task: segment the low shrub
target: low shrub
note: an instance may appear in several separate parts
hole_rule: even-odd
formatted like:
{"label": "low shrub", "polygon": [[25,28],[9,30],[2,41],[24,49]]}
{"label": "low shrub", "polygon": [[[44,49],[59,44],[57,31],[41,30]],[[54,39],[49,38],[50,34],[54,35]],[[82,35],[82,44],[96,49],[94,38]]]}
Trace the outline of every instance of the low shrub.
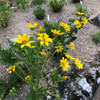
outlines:
{"label": "low shrub", "polygon": [[41,20],[45,18],[45,10],[43,8],[39,7],[37,7],[33,12],[33,13],[37,19]]}
{"label": "low shrub", "polygon": [[65,0],[50,0],[49,5],[53,10],[55,12],[60,12],[64,6],[65,4]]}
{"label": "low shrub", "polygon": [[4,1],[0,1],[0,24],[3,28],[4,27],[8,26],[8,23],[12,17],[12,9],[7,7],[7,3]]}
{"label": "low shrub", "polygon": [[100,43],[100,32],[94,35],[92,35],[92,38],[93,42],[97,44],[98,43]]}
{"label": "low shrub", "polygon": [[85,13],[87,10],[87,8],[80,4],[78,4],[76,10],[77,12],[81,12]]}

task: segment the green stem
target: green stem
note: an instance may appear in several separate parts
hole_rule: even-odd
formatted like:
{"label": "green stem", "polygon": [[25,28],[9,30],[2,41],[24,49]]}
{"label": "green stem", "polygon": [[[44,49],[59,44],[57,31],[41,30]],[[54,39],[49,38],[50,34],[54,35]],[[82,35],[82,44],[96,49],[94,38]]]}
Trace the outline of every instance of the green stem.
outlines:
{"label": "green stem", "polygon": [[19,74],[15,71],[16,74],[25,82],[26,82]]}
{"label": "green stem", "polygon": [[52,96],[56,96],[55,95],[49,92],[46,92],[50,95]]}
{"label": "green stem", "polygon": [[41,72],[43,72],[44,67],[46,66],[47,62],[49,62],[50,58],[54,57],[52,56],[57,52],[55,51],[51,56],[49,59],[47,59],[43,67],[42,68]]}

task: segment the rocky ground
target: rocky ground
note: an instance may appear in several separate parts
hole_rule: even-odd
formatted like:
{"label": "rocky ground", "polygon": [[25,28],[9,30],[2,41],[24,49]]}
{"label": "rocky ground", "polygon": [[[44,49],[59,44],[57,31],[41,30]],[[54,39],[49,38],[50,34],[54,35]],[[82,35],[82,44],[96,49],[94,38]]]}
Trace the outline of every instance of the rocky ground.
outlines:
{"label": "rocky ground", "polygon": [[[34,15],[33,14],[33,9],[37,8],[35,7],[37,6],[31,5],[29,8],[28,12],[25,12],[23,14],[20,10],[16,10],[14,13],[13,18],[9,23],[8,27],[4,28],[1,28],[0,26],[0,43],[1,43],[3,48],[7,48],[8,47],[7,42],[7,38],[11,39],[17,38],[17,35],[25,33],[29,35],[30,33],[32,36],[32,31],[26,26],[28,22],[29,23],[35,24],[33,23],[38,22],[39,25],[43,26],[43,21],[46,20],[47,20],[47,17],[42,21],[36,19]],[[100,31],[99,27],[96,26],[90,23],[88,23],[80,30],[79,31],[77,35],[78,38],[77,39],[74,43],[75,43],[75,48],[77,49],[73,52],[69,51],[67,52],[72,56],[77,56],[81,59],[84,64],[87,62],[89,62],[96,58],[95,57],[94,55],[97,54],[97,51],[100,51],[100,44],[96,45],[92,40],[91,35],[95,34]],[[75,14],[76,10],[76,5],[78,4],[74,4],[70,1],[72,0],[67,0],[67,5],[65,5],[64,9],[60,13],[56,13],[52,12],[52,11],[47,4],[43,4],[42,6],[46,11],[46,15],[48,14],[50,17],[50,22],[58,21],[58,19],[62,20],[62,21],[67,23],[69,18],[77,18],[77,15]],[[95,15],[100,9],[98,11],[98,9],[100,5],[100,0],[83,0],[83,5],[87,7],[88,11],[89,12],[91,16]],[[6,71],[7,66],[1,65],[0,66],[0,78],[4,79],[4,80],[8,79],[9,76],[7,72]],[[26,91],[28,87],[24,85],[19,89],[19,95],[25,98],[22,100],[26,100]],[[11,97],[12,96],[7,96],[4,100],[18,100]],[[38,25],[37,29],[39,27]],[[82,79],[83,78],[79,79],[82,80]],[[67,100],[65,99],[64,99],[62,100]],[[86,100],[84,99],[83,99],[81,100]],[[99,100],[97,99],[96,99],[94,100]],[[83,80],[85,80],[84,78]],[[81,83],[80,81],[79,83]],[[23,92],[24,90],[24,94]],[[70,100],[69,98],[68,100]],[[94,67],[95,69],[95,66]]]}

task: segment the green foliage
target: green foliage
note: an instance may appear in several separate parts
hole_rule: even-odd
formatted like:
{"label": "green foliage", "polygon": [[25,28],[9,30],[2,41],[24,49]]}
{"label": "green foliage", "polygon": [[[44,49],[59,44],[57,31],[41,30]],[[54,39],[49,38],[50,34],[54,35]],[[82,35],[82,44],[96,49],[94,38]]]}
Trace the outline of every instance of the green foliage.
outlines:
{"label": "green foliage", "polygon": [[87,10],[87,8],[80,4],[78,4],[76,10],[77,12],[81,12],[85,13]]}
{"label": "green foliage", "polygon": [[45,15],[45,10],[42,8],[41,7],[37,7],[33,12],[36,18],[40,20],[44,19]]}
{"label": "green foliage", "polygon": [[16,87],[12,87],[12,89],[10,89],[10,95],[14,97],[18,97],[18,94],[15,88]]}
{"label": "green foliage", "polygon": [[73,4],[74,3],[80,2],[80,0],[72,0]]}
{"label": "green foliage", "polygon": [[7,84],[5,83],[6,82],[0,79],[0,98],[3,98],[6,92],[7,88]]}
{"label": "green foliage", "polygon": [[44,99],[46,93],[45,88],[41,87],[41,88],[36,89],[38,90],[32,90],[34,89],[30,88],[30,91],[27,96],[27,100],[33,100],[34,97],[34,100],[44,100]]}
{"label": "green foliage", "polygon": [[52,8],[54,12],[60,12],[64,6],[65,4],[65,0],[50,0],[49,4],[51,8]]}
{"label": "green foliage", "polygon": [[92,35],[92,38],[93,42],[97,44],[98,43],[100,43],[100,32],[94,35]]}
{"label": "green foliage", "polygon": [[12,12],[11,8],[8,8],[6,2],[4,1],[0,1],[0,26],[5,27],[9,26],[8,25],[9,20],[12,18]]}
{"label": "green foliage", "polygon": [[27,6],[28,1],[24,0],[18,0],[16,1],[20,9],[23,11],[28,9]]}
{"label": "green foliage", "polygon": [[46,1],[44,0],[33,0],[33,4],[38,5],[43,3],[44,2]]}

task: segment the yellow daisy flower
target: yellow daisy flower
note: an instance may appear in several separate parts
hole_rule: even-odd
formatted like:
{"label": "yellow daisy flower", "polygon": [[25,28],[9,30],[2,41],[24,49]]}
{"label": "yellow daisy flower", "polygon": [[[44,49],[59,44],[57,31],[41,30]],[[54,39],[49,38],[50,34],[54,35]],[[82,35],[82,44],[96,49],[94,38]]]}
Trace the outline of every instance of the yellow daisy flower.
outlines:
{"label": "yellow daisy flower", "polygon": [[43,27],[40,26],[40,31],[43,31]]}
{"label": "yellow daisy flower", "polygon": [[61,45],[55,47],[56,49],[57,54],[58,53],[63,51],[63,46]]}
{"label": "yellow daisy flower", "polygon": [[33,30],[33,29],[37,27],[38,23],[34,23],[33,25],[31,24],[27,24],[28,27]]}
{"label": "yellow daisy flower", "polygon": [[71,50],[75,50],[74,43],[70,42],[70,44],[69,44],[71,48]]}
{"label": "yellow daisy flower", "polygon": [[84,15],[85,13],[80,12],[76,12],[76,14],[80,15]]}
{"label": "yellow daisy flower", "polygon": [[75,21],[74,22],[74,23],[77,29],[81,28],[82,27],[81,23],[77,20]]}
{"label": "yellow daisy flower", "polygon": [[48,43],[54,41],[50,38],[48,37],[50,36],[45,33],[41,33],[43,34],[38,34],[39,37],[36,39],[41,40],[40,45],[46,44],[44,45],[48,46],[50,44]]}
{"label": "yellow daisy flower", "polygon": [[44,52],[40,52],[40,54],[46,56],[46,53]]}
{"label": "yellow daisy flower", "polygon": [[59,29],[58,32],[55,28],[54,31],[52,28],[51,31],[53,34],[61,35],[65,34],[62,32],[61,34]]}
{"label": "yellow daisy flower", "polygon": [[71,31],[70,30],[70,25],[66,24],[65,23],[64,28],[66,31],[67,32]]}
{"label": "yellow daisy flower", "polygon": [[83,65],[79,59],[78,56],[75,60],[75,64],[79,69],[83,69]]}
{"label": "yellow daisy flower", "polygon": [[25,80],[28,81],[30,80],[30,76],[29,75],[25,77]]}
{"label": "yellow daisy flower", "polygon": [[86,16],[83,20],[82,18],[82,20],[84,26],[87,22],[88,24],[88,19],[86,19]]}
{"label": "yellow daisy flower", "polygon": [[18,35],[19,40],[15,40],[16,44],[17,43],[23,44],[21,46],[22,49],[24,46],[27,46],[31,48],[34,48],[36,46],[32,46],[29,44],[35,42],[33,41],[29,41],[30,37],[30,34],[27,38],[27,35],[25,34],[22,35],[24,36]]}
{"label": "yellow daisy flower", "polygon": [[70,60],[74,59],[76,59],[71,56],[65,53],[64,53],[66,58]]}
{"label": "yellow daisy flower", "polygon": [[69,63],[66,58],[65,60],[63,56],[61,61],[60,59],[60,67],[62,67],[64,71],[68,71],[68,69],[70,66],[69,67]]}
{"label": "yellow daisy flower", "polygon": [[68,77],[69,76],[64,76],[64,79],[67,79]]}

